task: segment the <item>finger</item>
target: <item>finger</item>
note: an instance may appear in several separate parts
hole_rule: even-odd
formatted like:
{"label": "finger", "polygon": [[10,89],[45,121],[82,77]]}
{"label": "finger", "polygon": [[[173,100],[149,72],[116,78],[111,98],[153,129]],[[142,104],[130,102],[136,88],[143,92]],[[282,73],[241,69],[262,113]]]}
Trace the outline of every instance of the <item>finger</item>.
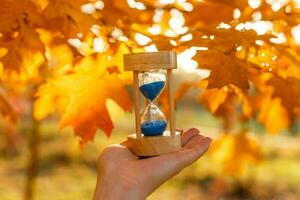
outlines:
{"label": "finger", "polygon": [[128,147],[130,146],[130,142],[127,140],[123,141],[119,144],[126,147]]}
{"label": "finger", "polygon": [[176,130],[178,133],[179,131],[181,135],[183,133],[183,129],[179,128],[176,128]]}
{"label": "finger", "polygon": [[183,151],[179,151],[177,156],[178,160],[178,165],[183,168],[189,165],[199,159],[208,149],[212,141],[212,139],[208,137],[205,137],[201,139],[190,148]]}
{"label": "finger", "polygon": [[183,147],[188,148],[188,149],[191,148],[197,144],[201,142],[201,140],[205,138],[203,135],[196,135],[192,137],[188,142],[183,145]]}
{"label": "finger", "polygon": [[195,128],[192,128],[182,134],[181,141],[182,145],[186,144],[194,135],[198,135],[200,131],[199,130]]}
{"label": "finger", "polygon": [[152,157],[144,160],[140,160],[141,163],[144,167],[145,171],[151,171],[148,176],[151,176],[152,181],[158,182],[160,181],[164,181],[170,178],[178,173],[184,168],[192,163],[202,156],[207,150],[208,149],[211,142],[211,138],[204,138],[198,143],[196,145],[189,149],[183,149],[183,150],[155,157]]}

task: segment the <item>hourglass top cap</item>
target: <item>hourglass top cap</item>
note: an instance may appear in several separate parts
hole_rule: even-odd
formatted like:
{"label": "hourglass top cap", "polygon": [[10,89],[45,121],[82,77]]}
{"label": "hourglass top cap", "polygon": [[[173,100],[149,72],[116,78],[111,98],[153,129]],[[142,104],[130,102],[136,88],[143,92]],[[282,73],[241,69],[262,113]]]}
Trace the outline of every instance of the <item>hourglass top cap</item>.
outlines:
{"label": "hourglass top cap", "polygon": [[123,56],[124,68],[125,71],[144,71],[158,69],[175,69],[177,68],[176,57],[176,53],[172,51],[161,51],[157,52],[150,52],[136,53],[126,54]]}

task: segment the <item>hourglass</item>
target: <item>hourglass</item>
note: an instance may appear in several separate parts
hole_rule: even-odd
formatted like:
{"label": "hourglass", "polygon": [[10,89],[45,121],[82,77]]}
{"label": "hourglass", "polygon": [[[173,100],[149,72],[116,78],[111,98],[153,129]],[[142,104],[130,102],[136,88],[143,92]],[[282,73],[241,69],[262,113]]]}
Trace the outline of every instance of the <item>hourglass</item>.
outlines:
{"label": "hourglass", "polygon": [[[174,97],[172,79],[172,69],[176,69],[176,56],[175,52],[167,51],[160,52],[134,53],[124,55],[124,71],[133,71],[134,96],[135,112],[135,123],[136,133],[128,136],[129,148],[138,156],[151,156],[160,155],[181,149],[180,133],[175,130],[175,122]],[[168,121],[159,108],[156,102],[165,87],[168,89],[169,117]],[[140,108],[140,99],[141,95],[145,99],[146,105],[142,112]],[[169,123],[169,131],[167,129]]]}

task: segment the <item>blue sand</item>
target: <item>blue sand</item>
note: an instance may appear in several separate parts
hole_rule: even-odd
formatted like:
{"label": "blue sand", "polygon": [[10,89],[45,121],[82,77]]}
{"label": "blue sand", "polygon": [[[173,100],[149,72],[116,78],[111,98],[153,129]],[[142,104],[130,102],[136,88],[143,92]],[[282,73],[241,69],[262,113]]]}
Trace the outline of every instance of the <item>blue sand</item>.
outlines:
{"label": "blue sand", "polygon": [[161,120],[154,120],[156,121],[145,122],[141,124],[141,129],[142,133],[146,136],[151,136],[162,135],[166,128],[167,124],[165,121]]}
{"label": "blue sand", "polygon": [[139,88],[143,95],[148,99],[152,101],[153,100],[158,96],[156,95],[159,95],[165,84],[165,82],[163,81],[156,81],[158,82],[154,82],[146,84],[143,85]]}

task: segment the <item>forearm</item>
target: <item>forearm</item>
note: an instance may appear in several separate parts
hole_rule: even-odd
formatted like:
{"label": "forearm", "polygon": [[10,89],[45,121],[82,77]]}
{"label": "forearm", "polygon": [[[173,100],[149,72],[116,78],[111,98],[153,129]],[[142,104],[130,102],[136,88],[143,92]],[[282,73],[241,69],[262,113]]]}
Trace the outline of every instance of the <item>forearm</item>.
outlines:
{"label": "forearm", "polygon": [[94,195],[93,200],[116,200],[120,199],[125,200],[141,200],[145,199],[145,196],[141,195],[141,194],[138,189],[136,190],[132,190],[131,188],[127,187],[123,184],[121,180],[114,181],[110,179],[109,181],[105,181],[108,179],[102,178],[101,178],[97,180],[97,182],[96,189]]}

